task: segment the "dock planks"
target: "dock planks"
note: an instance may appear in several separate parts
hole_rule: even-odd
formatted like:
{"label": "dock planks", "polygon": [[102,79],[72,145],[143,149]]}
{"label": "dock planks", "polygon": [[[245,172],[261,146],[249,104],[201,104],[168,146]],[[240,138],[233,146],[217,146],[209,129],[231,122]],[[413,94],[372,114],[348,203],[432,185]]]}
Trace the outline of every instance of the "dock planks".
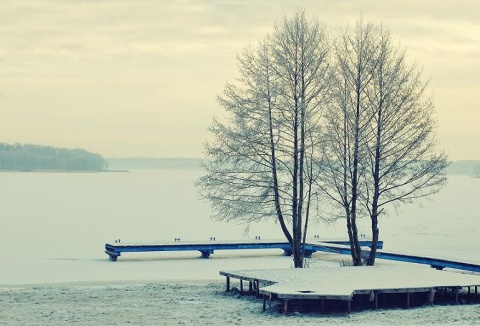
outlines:
{"label": "dock planks", "polygon": [[418,267],[381,266],[369,267],[364,267],[341,267],[298,269],[254,270],[220,271],[220,275],[226,276],[227,282],[227,290],[229,290],[231,278],[240,280],[241,287],[245,281],[254,284],[258,295],[263,296],[263,308],[265,309],[267,299],[271,302],[276,299],[282,301],[284,311],[288,312],[288,303],[292,300],[319,300],[323,308],[326,300],[337,300],[345,302],[346,310],[350,311],[352,301],[361,296],[367,297],[367,301],[373,302],[375,308],[378,308],[378,295],[399,294],[405,294],[405,305],[409,308],[411,297],[415,294],[422,294],[427,303],[433,303],[435,299],[435,293],[449,289],[458,293],[460,289],[474,287],[477,294],[480,283],[480,276]]}

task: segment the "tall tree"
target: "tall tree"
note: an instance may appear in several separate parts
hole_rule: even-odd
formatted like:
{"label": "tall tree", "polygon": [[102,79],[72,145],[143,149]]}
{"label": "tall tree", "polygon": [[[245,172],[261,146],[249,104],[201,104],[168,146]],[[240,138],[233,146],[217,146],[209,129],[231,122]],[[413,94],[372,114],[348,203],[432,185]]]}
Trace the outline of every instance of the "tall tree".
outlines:
{"label": "tall tree", "polygon": [[295,267],[303,267],[304,252],[303,247],[310,208],[316,197],[312,195],[312,187],[317,176],[312,164],[317,160],[320,112],[328,97],[328,49],[325,31],[315,19],[307,18],[304,12],[300,11],[290,18],[286,17],[275,25],[274,32],[256,47],[246,49],[239,58],[240,77],[236,84],[227,84],[223,95],[218,98],[220,104],[226,111],[227,117],[224,121],[214,120],[211,130],[214,140],[206,145],[206,175],[198,180],[202,196],[211,203],[217,218],[224,220],[237,219],[249,223],[265,218],[276,218],[287,240],[291,243]]}
{"label": "tall tree", "polygon": [[365,109],[365,104],[367,93],[373,78],[373,72],[376,66],[375,55],[374,30],[371,24],[363,25],[363,21],[359,21],[353,30],[347,29],[340,36],[335,45],[335,62],[333,95],[335,100],[329,108],[325,115],[323,157],[320,168],[324,171],[321,186],[324,193],[341,209],[346,220],[347,231],[351,247],[352,261],[355,266],[362,265],[361,249],[358,234],[357,220],[361,214],[359,199],[363,191],[361,182],[364,172],[364,166],[362,162],[365,158],[362,140],[365,136],[365,131],[371,117]]}
{"label": "tall tree", "polygon": [[433,100],[426,94],[427,84],[421,80],[421,71],[414,65],[408,64],[405,55],[405,51],[393,43],[390,33],[383,26],[376,26],[376,64],[373,74],[373,80],[367,93],[367,102],[365,106],[371,118],[364,141],[366,160],[365,188],[364,199],[370,217],[373,244],[367,261],[367,265],[374,265],[378,239],[379,239],[378,217],[384,212],[386,206],[390,204],[396,205],[411,202],[416,199],[429,196],[439,191],[446,183],[447,156],[439,150],[436,142]]}
{"label": "tall tree", "polygon": [[[392,43],[390,35],[381,25],[366,24],[360,19],[353,30],[348,30],[341,35],[336,47],[335,101],[325,116],[325,126],[322,168],[325,172],[321,184],[323,191],[344,210],[354,265],[369,264],[374,265],[379,233],[378,218],[389,204],[397,205],[437,193],[445,183],[446,156],[437,149],[435,138],[434,103],[426,93],[427,84],[421,81],[421,72],[413,65],[407,64],[404,51]],[[373,245],[368,257],[362,257],[355,220],[362,215],[370,216]]]}

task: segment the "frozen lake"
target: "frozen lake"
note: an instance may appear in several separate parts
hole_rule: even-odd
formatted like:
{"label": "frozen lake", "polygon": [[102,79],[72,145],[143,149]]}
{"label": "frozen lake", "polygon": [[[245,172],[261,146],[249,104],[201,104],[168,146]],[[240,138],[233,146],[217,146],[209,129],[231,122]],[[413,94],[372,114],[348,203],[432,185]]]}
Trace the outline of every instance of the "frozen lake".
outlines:
{"label": "frozen lake", "polygon": [[[252,226],[249,233],[245,233],[243,226],[212,221],[209,217],[210,207],[201,202],[192,181],[201,175],[201,171],[152,170],[123,173],[0,173],[0,286],[48,283],[165,281],[219,279],[219,269],[256,268],[287,268],[291,266],[291,258],[281,256],[281,251],[254,252],[216,252],[210,260],[197,259],[199,252],[175,253],[125,254],[115,263],[109,262],[103,251],[104,244],[119,239],[126,242],[171,241],[178,236],[183,240],[206,240],[215,235],[217,241],[253,238],[258,235],[265,239],[282,237],[279,227],[273,223],[260,223]],[[403,207],[398,213],[381,219],[379,227],[386,250],[439,256],[480,262],[476,249],[480,246],[480,210],[476,201],[480,190],[480,180],[465,176],[451,176],[447,187],[430,201],[423,201],[423,208],[416,204]],[[345,226],[341,222],[330,226],[319,224],[310,227],[311,233],[329,237],[346,237]],[[368,224],[361,225],[361,232],[369,233]]]}

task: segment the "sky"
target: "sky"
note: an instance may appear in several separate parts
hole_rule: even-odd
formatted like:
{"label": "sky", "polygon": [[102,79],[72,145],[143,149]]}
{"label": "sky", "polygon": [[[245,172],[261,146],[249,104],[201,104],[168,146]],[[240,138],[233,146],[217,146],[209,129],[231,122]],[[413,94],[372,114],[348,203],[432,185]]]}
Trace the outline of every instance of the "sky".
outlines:
{"label": "sky", "polygon": [[423,78],[429,81],[429,91],[435,99],[439,143],[451,160],[480,159],[480,105],[480,2],[476,0],[443,1],[423,0],[317,0],[305,1],[269,0],[0,0],[0,142],[40,144],[68,148],[83,148],[106,157],[202,157],[204,143],[209,137],[208,128],[214,116],[220,116],[224,113],[214,98],[222,92],[227,81],[233,81],[238,72],[235,58],[244,48],[261,40],[272,30],[275,22],[301,8],[318,19],[334,34],[363,15],[364,20],[384,24],[407,51],[408,58],[423,67]]}

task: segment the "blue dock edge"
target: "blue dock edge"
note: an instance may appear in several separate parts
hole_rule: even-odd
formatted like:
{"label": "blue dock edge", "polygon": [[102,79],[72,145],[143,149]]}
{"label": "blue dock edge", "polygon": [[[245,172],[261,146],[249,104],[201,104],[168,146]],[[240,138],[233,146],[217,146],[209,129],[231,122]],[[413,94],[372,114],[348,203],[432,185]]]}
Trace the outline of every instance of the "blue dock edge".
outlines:
{"label": "blue dock edge", "polygon": [[[183,243],[179,242],[160,244],[105,244],[105,252],[112,261],[116,261],[122,252],[145,252],[168,251],[200,251],[202,258],[208,258],[217,250],[267,249],[283,249],[285,255],[292,255],[292,250],[290,244],[285,241],[279,241],[251,240],[253,241],[209,242]],[[410,263],[424,264],[439,270],[449,268],[480,273],[480,264],[439,258],[416,255],[410,255],[383,251],[383,241],[379,241],[377,249],[376,258]],[[349,242],[345,240],[321,240],[306,243],[304,248],[306,257],[310,257],[315,252],[319,251],[347,255],[351,254]],[[372,243],[370,240],[363,240],[359,242],[363,247],[370,247]],[[365,248],[362,253],[368,256],[369,250]]]}
{"label": "blue dock edge", "polygon": [[[203,258],[209,258],[212,253],[216,250],[233,250],[256,249],[283,249],[285,255],[292,255],[292,249],[290,243],[285,241],[251,240],[253,241],[209,242],[181,242],[158,244],[105,244],[105,252],[112,261],[116,261],[122,252],[146,252],[169,251],[200,251]],[[341,247],[349,246],[349,242],[342,240],[326,240],[322,242],[311,242],[305,244],[305,256],[310,257],[313,253],[318,251],[331,252],[336,252],[337,245]],[[361,246],[370,247],[372,243],[369,239],[360,241]],[[379,240],[378,245],[379,249],[383,248],[383,242]],[[332,245],[331,249],[328,245]]]}

